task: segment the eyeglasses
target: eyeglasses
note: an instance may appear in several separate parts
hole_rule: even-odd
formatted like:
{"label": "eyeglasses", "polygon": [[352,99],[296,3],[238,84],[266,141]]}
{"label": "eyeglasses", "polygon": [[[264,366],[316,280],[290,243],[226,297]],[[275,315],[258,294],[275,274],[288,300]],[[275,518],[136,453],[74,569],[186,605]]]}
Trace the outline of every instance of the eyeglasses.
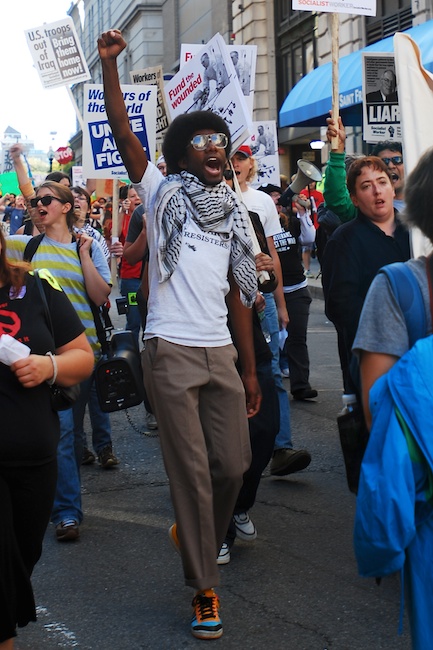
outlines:
{"label": "eyeglasses", "polygon": [[39,202],[41,202],[44,207],[49,206],[52,202],[53,200],[57,200],[63,204],[66,202],[54,196],[50,195],[44,195],[46,196],[38,197],[30,199],[30,203],[32,208],[36,208]]}
{"label": "eyeglasses", "polygon": [[225,149],[228,143],[228,137],[223,133],[214,133],[210,134],[202,134],[194,136],[190,142],[193,148],[198,151],[202,151],[206,149],[210,144],[218,148]]}
{"label": "eyeglasses", "polygon": [[391,162],[395,165],[398,165],[403,163],[403,157],[401,156],[395,156],[393,157],[384,157],[382,158],[383,162],[387,165]]}

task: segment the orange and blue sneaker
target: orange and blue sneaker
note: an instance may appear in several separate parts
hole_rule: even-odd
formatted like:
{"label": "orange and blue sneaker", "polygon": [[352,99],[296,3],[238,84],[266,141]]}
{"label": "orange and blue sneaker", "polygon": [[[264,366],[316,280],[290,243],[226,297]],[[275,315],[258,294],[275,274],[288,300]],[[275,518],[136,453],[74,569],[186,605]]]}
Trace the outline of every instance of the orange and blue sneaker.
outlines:
{"label": "orange and blue sneaker", "polygon": [[176,552],[180,554],[180,545],[178,536],[177,531],[177,525],[175,522],[169,529],[168,533],[170,541],[172,545],[172,546]]}
{"label": "orange and blue sneaker", "polygon": [[192,602],[194,610],[191,625],[191,631],[194,637],[201,639],[215,639],[221,637],[223,633],[222,622],[219,616],[219,607],[220,605],[218,597],[213,589],[209,589],[197,592]]}

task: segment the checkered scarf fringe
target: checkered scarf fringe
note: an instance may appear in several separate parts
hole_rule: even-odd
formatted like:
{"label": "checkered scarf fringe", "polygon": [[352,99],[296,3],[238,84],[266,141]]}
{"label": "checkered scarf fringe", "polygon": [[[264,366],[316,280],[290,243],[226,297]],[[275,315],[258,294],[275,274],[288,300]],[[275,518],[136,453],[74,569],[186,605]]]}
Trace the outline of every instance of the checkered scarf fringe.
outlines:
{"label": "checkered scarf fringe", "polygon": [[180,174],[168,176],[158,190],[155,200],[155,227],[159,281],[163,282],[170,278],[178,263],[182,242],[182,231],[189,211],[193,219],[203,232],[215,232],[228,239],[233,231],[230,255],[233,276],[241,291],[242,302],[249,307],[253,306],[257,290],[257,280],[255,260],[250,234],[248,215],[245,208],[224,182],[214,186],[203,185],[194,175],[184,170]]}

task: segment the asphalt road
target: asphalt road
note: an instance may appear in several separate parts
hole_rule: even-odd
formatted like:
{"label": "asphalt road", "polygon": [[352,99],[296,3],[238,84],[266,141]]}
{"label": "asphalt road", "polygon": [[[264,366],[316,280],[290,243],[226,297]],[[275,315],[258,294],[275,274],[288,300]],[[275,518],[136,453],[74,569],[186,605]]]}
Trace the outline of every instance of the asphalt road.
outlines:
{"label": "asphalt road", "polygon": [[[225,635],[215,643],[220,649],[315,650],[410,650],[410,638],[406,618],[402,637],[397,635],[400,596],[397,576],[389,577],[378,587],[373,580],[359,578],[352,548],[352,528],[356,498],[347,490],[335,419],[341,407],[341,383],[334,329],[323,314],[323,300],[313,299],[308,337],[311,362],[311,384],[320,392],[316,401],[308,403],[290,402],[294,445],[310,449],[313,461],[306,471],[284,478],[271,477],[266,469],[251,515],[259,532],[254,543],[236,542],[230,564],[221,568],[220,594]],[[56,648],[78,648],[82,650],[174,650],[197,647],[207,642],[194,639],[189,632],[190,604],[194,591],[184,586],[180,560],[169,544],[167,530],[173,519],[166,478],[160,454],[158,438],[141,433],[143,427],[142,406],[112,415],[114,448],[121,461],[116,470],[102,470],[96,465],[83,467],[82,478],[85,519],[82,525],[80,542],[60,545],[54,538],[53,526],[47,532],[43,556],[36,568],[33,580],[39,615],[38,622],[20,630],[16,650],[52,650]],[[122,322],[116,318],[116,327],[122,327]]]}

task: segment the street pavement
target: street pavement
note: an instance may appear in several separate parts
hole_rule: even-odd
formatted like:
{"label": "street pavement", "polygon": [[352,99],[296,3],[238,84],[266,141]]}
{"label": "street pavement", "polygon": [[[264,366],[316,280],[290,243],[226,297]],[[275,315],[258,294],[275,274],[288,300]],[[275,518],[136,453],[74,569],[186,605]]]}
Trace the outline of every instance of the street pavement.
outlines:
{"label": "street pavement", "polygon": [[[255,542],[236,542],[228,565],[221,567],[220,597],[224,636],[213,644],[222,649],[262,650],[410,650],[410,638],[406,617],[402,636],[398,636],[400,594],[398,577],[392,576],[377,586],[374,580],[359,578],[352,546],[352,532],[356,498],[347,489],[335,418],[341,408],[341,380],[334,327],[325,317],[319,279],[309,282],[313,295],[308,337],[311,366],[311,383],[320,393],[312,402],[290,402],[294,448],[308,448],[313,460],[306,471],[283,478],[272,477],[266,468],[251,515],[259,532]],[[112,414],[114,449],[121,462],[116,469],[104,470],[95,465],[82,467],[84,518],[78,543],[57,543],[52,525],[47,531],[43,555],[35,570],[33,580],[39,621],[20,630],[16,650],[53,650],[57,648],[77,648],[81,650],[178,650],[207,644],[192,637],[189,630],[190,606],[194,591],[184,586],[180,559],[169,544],[167,532],[173,518],[167,481],[161,458],[158,437],[143,433],[143,406]],[[123,328],[123,317],[114,317],[115,327]],[[289,380],[283,380],[289,391]]]}

